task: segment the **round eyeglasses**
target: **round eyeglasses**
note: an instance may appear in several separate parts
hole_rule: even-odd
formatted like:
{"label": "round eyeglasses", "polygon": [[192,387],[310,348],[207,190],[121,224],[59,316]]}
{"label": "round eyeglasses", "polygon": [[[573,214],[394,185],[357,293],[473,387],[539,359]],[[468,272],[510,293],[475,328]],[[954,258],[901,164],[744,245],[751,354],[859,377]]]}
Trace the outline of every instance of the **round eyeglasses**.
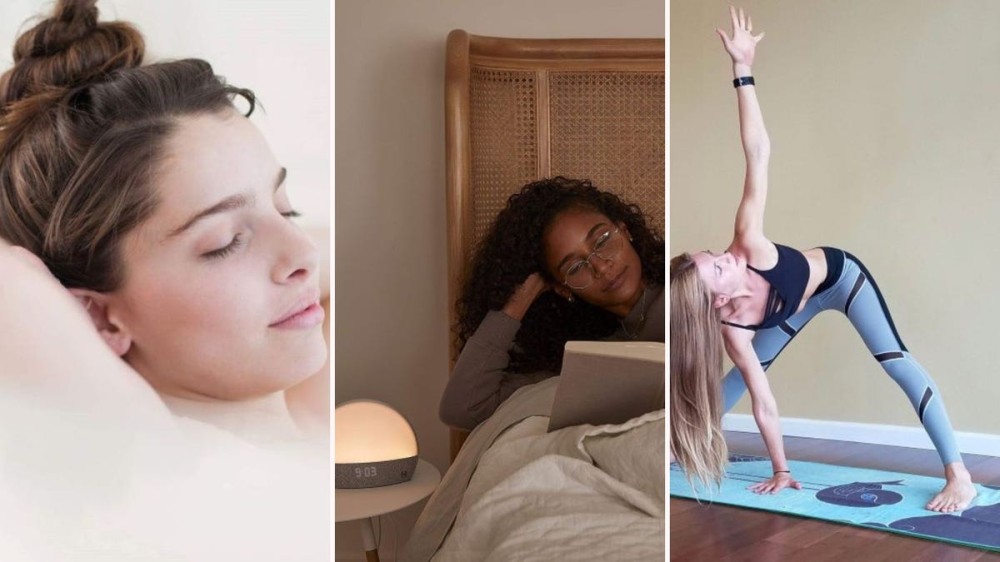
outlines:
{"label": "round eyeglasses", "polygon": [[612,230],[605,230],[596,235],[591,245],[592,252],[585,258],[574,262],[565,270],[563,283],[572,289],[581,290],[590,287],[597,275],[596,271],[591,261],[595,256],[605,260],[612,260],[617,256],[623,245],[619,227]]}

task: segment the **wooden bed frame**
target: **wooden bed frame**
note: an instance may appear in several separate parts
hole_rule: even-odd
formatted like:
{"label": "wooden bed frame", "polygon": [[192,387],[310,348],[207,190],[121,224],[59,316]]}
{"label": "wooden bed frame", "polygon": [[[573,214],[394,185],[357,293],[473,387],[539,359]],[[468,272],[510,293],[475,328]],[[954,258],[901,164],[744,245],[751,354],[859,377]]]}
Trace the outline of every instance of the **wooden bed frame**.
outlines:
{"label": "wooden bed frame", "polygon": [[[641,206],[662,233],[665,226],[665,48],[664,39],[510,39],[472,35],[456,29],[448,35],[445,95],[448,241],[448,295],[450,327],[456,326],[455,305],[473,251],[510,195],[532,180],[559,175],[590,180],[596,185]],[[452,429],[451,453],[454,460],[468,432]],[[457,339],[452,328],[451,357],[452,366],[458,354]]]}

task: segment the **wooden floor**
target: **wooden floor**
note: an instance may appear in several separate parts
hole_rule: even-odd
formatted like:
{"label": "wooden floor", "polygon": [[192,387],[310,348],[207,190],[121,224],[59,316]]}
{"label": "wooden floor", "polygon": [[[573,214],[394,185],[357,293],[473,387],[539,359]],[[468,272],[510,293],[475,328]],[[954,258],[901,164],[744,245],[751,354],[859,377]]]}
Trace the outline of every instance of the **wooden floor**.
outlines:
{"label": "wooden floor", "polygon": [[[1000,561],[1000,554],[840,524],[727,506],[699,504],[693,500],[670,498],[670,545],[671,561],[730,561],[775,562],[782,561],[837,562],[916,561],[937,562]],[[791,459],[943,477],[941,464],[936,451],[802,438],[784,437],[786,456]],[[1000,457],[963,455],[965,461],[975,483],[1000,486]],[[725,432],[731,454],[768,455],[759,434]]]}

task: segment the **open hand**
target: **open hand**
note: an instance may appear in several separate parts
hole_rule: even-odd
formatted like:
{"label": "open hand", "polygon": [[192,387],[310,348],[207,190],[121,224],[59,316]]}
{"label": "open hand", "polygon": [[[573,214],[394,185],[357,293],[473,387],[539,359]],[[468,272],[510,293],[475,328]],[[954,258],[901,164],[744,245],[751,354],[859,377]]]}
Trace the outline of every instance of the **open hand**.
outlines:
{"label": "open hand", "polygon": [[756,36],[751,35],[752,23],[750,16],[744,14],[742,7],[738,10],[730,5],[730,11],[732,22],[732,37],[727,36],[725,32],[717,28],[716,31],[722,40],[725,50],[730,56],[734,64],[743,64],[751,67],[754,58],[756,45],[764,36],[763,32]]}
{"label": "open hand", "polygon": [[801,485],[791,477],[789,473],[780,472],[776,474],[769,480],[752,485],[746,488],[758,494],[774,494],[785,488],[792,488],[797,490],[801,490]]}

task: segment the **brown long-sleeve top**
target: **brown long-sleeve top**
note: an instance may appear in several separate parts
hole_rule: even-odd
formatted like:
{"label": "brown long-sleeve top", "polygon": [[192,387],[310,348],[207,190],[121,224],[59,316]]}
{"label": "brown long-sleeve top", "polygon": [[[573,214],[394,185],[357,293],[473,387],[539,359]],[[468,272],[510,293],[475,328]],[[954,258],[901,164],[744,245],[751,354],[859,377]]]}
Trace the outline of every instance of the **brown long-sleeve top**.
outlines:
{"label": "brown long-sleeve top", "polygon": [[[520,387],[537,382],[558,374],[545,371],[530,373],[513,373],[506,370],[509,364],[509,353],[521,323],[499,311],[490,311],[461,351],[439,405],[439,417],[449,426],[470,430],[493,414],[496,409]],[[608,339],[614,341],[636,340],[665,342],[664,299],[662,286],[648,287],[644,305],[641,300],[622,321],[623,325]]]}

